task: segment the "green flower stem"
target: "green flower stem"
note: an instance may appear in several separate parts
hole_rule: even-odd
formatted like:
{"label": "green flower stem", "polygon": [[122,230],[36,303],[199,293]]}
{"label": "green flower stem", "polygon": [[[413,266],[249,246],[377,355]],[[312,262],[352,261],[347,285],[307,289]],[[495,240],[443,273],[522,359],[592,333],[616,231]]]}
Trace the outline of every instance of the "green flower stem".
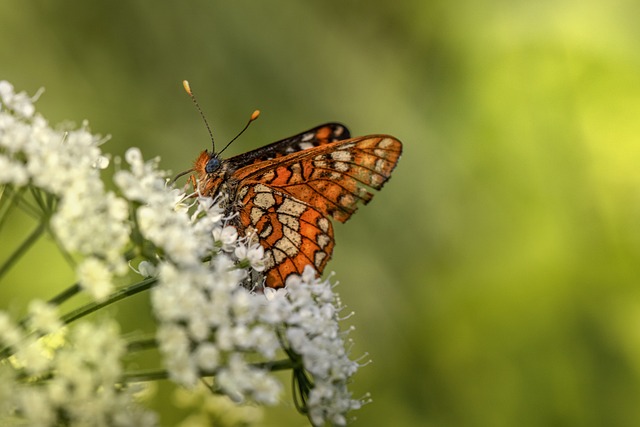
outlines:
{"label": "green flower stem", "polygon": [[131,340],[127,343],[127,352],[130,353],[151,349],[157,347],[157,342],[154,336],[150,338],[143,338],[139,339]]}
{"label": "green flower stem", "polygon": [[[4,212],[0,215],[0,221],[4,222],[6,219],[11,209],[18,207],[28,215],[36,220],[41,220],[42,216],[42,211],[25,199],[24,194],[27,190],[27,187],[23,187],[16,189],[11,186],[4,185],[0,193],[0,206],[3,207]],[[8,198],[3,196],[7,193]]]}
{"label": "green flower stem", "polygon": [[[80,284],[76,283],[49,300],[48,299],[48,303],[56,306],[61,304],[75,295],[81,291]],[[21,319],[18,323],[20,326],[25,327],[27,323],[28,317],[26,317]]]}
{"label": "green flower stem", "polygon": [[122,289],[112,294],[105,301],[91,303],[72,311],[62,316],[61,319],[63,323],[68,324],[87,315],[127,297],[131,296],[149,289],[157,283],[157,278],[149,278],[140,282]]}
{"label": "green flower stem", "polygon": [[[130,383],[152,381],[167,379],[170,377],[166,370],[140,370],[123,374],[122,381],[125,383]],[[251,364],[254,368],[267,369],[272,372],[284,370],[292,369],[294,364],[288,359],[284,359],[272,362],[264,362]],[[215,376],[216,372],[212,373],[203,373],[203,377]]]}
{"label": "green flower stem", "polygon": [[266,368],[270,371],[273,372],[290,369],[294,369],[294,363],[289,359],[281,359],[281,360],[270,362],[253,363],[252,366],[262,369]]}
{"label": "green flower stem", "polygon": [[165,370],[142,370],[123,374],[122,382],[127,383],[131,383],[162,380],[169,378],[169,373]]}
{"label": "green flower stem", "polygon": [[[157,278],[149,278],[135,284],[122,289],[109,296],[107,299],[98,303],[90,303],[61,316],[61,320],[64,324],[68,324],[100,309],[127,297],[131,296],[149,289],[157,283]],[[48,302],[68,299],[77,292],[76,287],[80,285],[75,284]],[[10,356],[16,351],[11,347],[0,348],[0,360]],[[21,320],[20,324],[25,325],[25,320]]]}
{"label": "green flower stem", "polygon": [[33,245],[46,229],[46,225],[43,220],[36,228],[22,243],[11,255],[0,267],[0,280],[10,269],[29,248]]}
{"label": "green flower stem", "polygon": [[39,207],[40,211],[47,213],[51,213],[51,206],[50,201],[48,196],[45,200],[41,191],[35,187],[29,187],[29,188],[34,199]]}
{"label": "green flower stem", "polygon": [[[14,190],[10,190],[6,185],[0,186],[0,230],[8,218],[12,210],[17,207],[17,203],[14,201],[19,197],[19,192]],[[8,194],[5,197],[5,191]]]}
{"label": "green flower stem", "polygon": [[68,288],[64,290],[57,295],[48,300],[48,303],[54,305],[58,306],[65,302],[72,297],[79,293],[82,289],[79,283],[75,283]]}

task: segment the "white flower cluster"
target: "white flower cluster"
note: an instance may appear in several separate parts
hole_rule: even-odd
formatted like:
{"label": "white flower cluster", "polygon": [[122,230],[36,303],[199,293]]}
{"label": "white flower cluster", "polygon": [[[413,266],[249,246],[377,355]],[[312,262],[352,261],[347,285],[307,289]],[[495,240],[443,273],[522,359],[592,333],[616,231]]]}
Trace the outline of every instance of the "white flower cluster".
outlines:
{"label": "white flower cluster", "polygon": [[85,127],[65,132],[51,128],[43,117],[36,113],[31,99],[24,92],[15,93],[11,84],[0,80],[0,184],[13,184],[16,188],[30,184],[56,197],[58,204],[49,222],[58,242],[68,253],[80,255],[83,259],[76,270],[80,284],[97,300],[105,298],[113,289],[113,276],[127,273],[127,264],[123,257],[124,249],[129,241],[128,205],[126,201],[105,190],[99,168],[109,164],[99,150],[100,139],[89,132]]}
{"label": "white flower cluster", "polygon": [[[285,339],[287,348],[301,358],[304,369],[312,376],[313,386],[309,393],[306,407],[313,423],[320,426],[325,420],[338,425],[346,424],[345,414],[350,410],[359,408],[363,402],[352,399],[346,385],[359,366],[349,359],[338,323],[341,306],[329,283],[316,278],[314,270],[309,267],[299,279],[294,277],[287,283],[287,290],[275,292],[266,291],[269,298],[254,289],[261,289],[261,280],[247,287],[241,284],[250,277],[250,271],[263,271],[263,248],[249,237],[239,237],[236,228],[225,224],[223,213],[216,201],[202,197],[197,198],[192,213],[179,202],[186,200],[177,190],[164,189],[164,173],[157,171],[157,161],[144,162],[138,149],[129,149],[125,157],[130,169],[118,171],[114,179],[126,198],[143,204],[137,211],[139,231],[163,253],[156,266],[158,285],[152,289],[152,306],[159,322],[157,340],[171,379],[187,387],[194,387],[202,376],[215,376],[216,387],[238,402],[248,400],[274,406],[279,400],[282,386],[270,372],[268,362],[273,362]],[[212,258],[207,264],[201,261],[208,256]]]}
{"label": "white flower cluster", "polygon": [[84,321],[72,329],[62,328],[54,307],[40,301],[34,301],[30,306],[28,321],[29,329],[24,328],[15,322],[4,312],[0,312],[0,346],[14,348],[18,351],[0,364],[0,425],[27,425],[50,426],[57,425],[152,426],[157,425],[157,416],[138,405],[132,404],[135,387],[126,388],[118,384],[122,371],[120,360],[125,351],[125,346],[119,335],[118,326],[114,321],[95,325]]}
{"label": "white flower cluster", "polygon": [[[283,332],[287,347],[302,359],[304,369],[311,375],[313,386],[309,391],[306,401],[306,408],[310,419],[314,425],[324,425],[326,421],[333,425],[344,425],[347,421],[344,415],[349,411],[359,409],[364,401],[351,398],[351,393],[347,388],[347,384],[360,366],[357,362],[350,359],[343,338],[348,331],[339,331],[339,315],[343,308],[337,295],[333,292],[331,284],[316,277],[315,271],[307,265],[301,277],[291,276],[287,282],[286,291],[277,291],[275,299],[280,307],[278,311],[282,314]],[[301,394],[306,391],[301,387]]]}
{"label": "white flower cluster", "polygon": [[[17,188],[29,185],[56,197],[49,224],[63,249],[81,259],[75,271],[81,284],[98,302],[113,294],[115,279],[126,274],[126,248],[145,259],[138,267],[141,275],[154,277],[158,280],[151,292],[151,302],[158,324],[156,339],[170,379],[186,387],[194,387],[203,376],[214,376],[214,386],[236,402],[249,401],[271,405],[279,402],[282,386],[271,371],[285,366],[294,370],[306,411],[313,425],[346,423],[345,413],[360,407],[363,401],[353,399],[346,386],[360,365],[349,359],[339,322],[342,307],[329,282],[318,279],[310,266],[299,278],[290,278],[284,290],[263,289],[264,251],[253,236],[240,236],[220,207],[219,201],[167,187],[166,173],[158,169],[158,160],[145,161],[139,149],[129,149],[125,156],[126,165],[113,175],[118,194],[106,191],[97,166],[106,163],[98,147],[100,141],[85,129],[64,132],[53,130],[33,109],[32,99],[22,93],[16,94],[9,83],[0,81],[0,186],[4,184]],[[15,369],[7,369],[0,354],[0,410],[6,412],[2,402],[10,402],[21,416],[41,417],[42,426],[61,413],[81,424],[99,424],[81,419],[83,413],[125,418],[104,425],[128,425],[128,420],[139,419],[143,426],[156,421],[144,411],[118,409],[130,395],[129,390],[114,386],[123,374],[118,361],[125,351],[116,327],[80,324],[69,334],[63,347],[50,349],[35,337],[61,329],[57,316],[46,304],[35,305],[27,326],[40,333],[29,335],[0,312],[0,345],[16,350],[10,360],[29,376],[45,376],[44,387],[19,386],[15,396],[10,396],[18,379]]]}
{"label": "white flower cluster", "polygon": [[337,425],[346,425],[346,413],[361,406],[363,401],[352,399],[346,385],[359,366],[348,357],[338,324],[341,307],[329,282],[317,279],[312,268],[307,268],[301,278],[290,278],[286,289],[275,292],[266,289],[266,295],[252,292],[239,284],[246,275],[245,270],[234,269],[233,260],[224,254],[217,254],[208,267],[200,264],[195,268],[184,269],[164,263],[160,267],[160,285],[153,289],[152,302],[160,325],[157,337],[171,379],[192,388],[200,377],[210,375],[215,376],[215,385],[223,392],[238,402],[248,400],[270,405],[276,404],[279,400],[281,386],[270,372],[269,361],[273,361],[278,351],[284,344],[286,352],[295,354],[303,363],[299,368],[311,374],[312,382],[305,407],[313,424],[320,425],[327,421]]}

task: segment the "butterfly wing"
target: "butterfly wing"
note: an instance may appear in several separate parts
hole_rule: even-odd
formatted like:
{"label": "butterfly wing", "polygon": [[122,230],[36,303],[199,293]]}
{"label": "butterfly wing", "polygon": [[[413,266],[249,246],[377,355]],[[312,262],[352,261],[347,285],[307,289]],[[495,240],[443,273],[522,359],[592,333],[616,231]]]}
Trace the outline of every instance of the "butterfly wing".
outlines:
{"label": "butterfly wing", "polygon": [[350,138],[350,132],[344,125],[337,123],[327,123],[296,135],[270,144],[249,152],[230,158],[226,160],[233,169],[238,169],[247,165],[285,156],[300,151],[346,139]]}
{"label": "butterfly wing", "polygon": [[235,177],[240,181],[236,195],[243,207],[240,211],[240,221],[245,228],[254,228],[265,250],[267,285],[271,287],[282,287],[290,273],[301,273],[306,265],[312,265],[318,273],[322,272],[331,255],[334,246],[333,231],[329,217],[344,223],[356,210],[359,202],[368,203],[373,196],[371,189],[379,190],[389,178],[402,152],[402,144],[395,138],[385,135],[373,135],[320,145],[279,158],[252,164],[236,171]]}
{"label": "butterfly wing", "polygon": [[293,273],[301,273],[305,265],[312,265],[319,273],[323,270],[331,255],[334,244],[332,224],[321,211],[286,194],[278,192],[262,184],[249,184],[239,191],[243,195],[244,209],[240,210],[239,220],[244,227],[254,229],[265,252],[266,263],[265,268],[266,282],[267,286],[275,288],[283,287],[288,276]]}

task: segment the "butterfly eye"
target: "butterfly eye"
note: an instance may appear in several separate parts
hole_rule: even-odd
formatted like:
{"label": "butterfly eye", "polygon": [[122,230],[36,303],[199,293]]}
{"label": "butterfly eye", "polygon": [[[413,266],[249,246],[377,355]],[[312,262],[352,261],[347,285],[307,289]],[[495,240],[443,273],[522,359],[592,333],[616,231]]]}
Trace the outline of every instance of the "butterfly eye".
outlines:
{"label": "butterfly eye", "polygon": [[210,174],[211,173],[215,172],[220,166],[220,161],[217,156],[216,157],[215,155],[210,158],[205,166],[205,172]]}

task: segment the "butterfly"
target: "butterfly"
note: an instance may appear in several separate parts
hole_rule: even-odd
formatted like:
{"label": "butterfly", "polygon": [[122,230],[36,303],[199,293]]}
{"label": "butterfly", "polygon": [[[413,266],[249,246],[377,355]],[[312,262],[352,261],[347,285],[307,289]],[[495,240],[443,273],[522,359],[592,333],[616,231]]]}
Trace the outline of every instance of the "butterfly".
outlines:
{"label": "butterfly", "polygon": [[221,159],[219,153],[204,150],[194,162],[194,180],[201,195],[215,197],[221,194],[227,195],[224,206],[227,215],[234,217],[235,225],[241,235],[253,231],[264,249],[266,286],[273,288],[283,288],[289,276],[300,273],[310,264],[320,275],[331,257],[335,242],[331,220],[346,222],[357,209],[360,203],[367,204],[373,197],[372,190],[379,190],[390,177],[402,153],[402,143],[390,135],[371,135],[351,138],[349,130],[340,123],[327,123],[296,135],[227,159]]}

